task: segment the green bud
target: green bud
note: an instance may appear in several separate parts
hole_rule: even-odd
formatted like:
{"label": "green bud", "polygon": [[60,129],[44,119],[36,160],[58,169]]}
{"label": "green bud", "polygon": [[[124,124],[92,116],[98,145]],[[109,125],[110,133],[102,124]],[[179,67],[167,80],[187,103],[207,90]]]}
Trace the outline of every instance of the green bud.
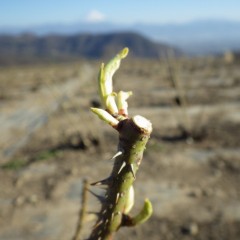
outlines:
{"label": "green bud", "polygon": [[102,109],[95,108],[91,108],[91,111],[97,115],[100,119],[106,122],[113,127],[117,127],[117,126],[119,122],[119,121],[106,111]]}
{"label": "green bud", "polygon": [[132,92],[130,91],[128,92],[120,91],[117,96],[117,104],[119,112],[119,115],[127,116],[128,114],[128,105],[127,100],[132,94]]}
{"label": "green bud", "polygon": [[106,109],[113,115],[117,115],[118,113],[118,109],[115,101],[116,93],[113,93],[109,94],[106,98],[105,105],[106,103]]}
{"label": "green bud", "polygon": [[138,225],[143,223],[147,221],[151,216],[153,212],[153,210],[151,202],[147,199],[146,199],[144,203],[144,205],[142,209],[138,215],[133,218],[132,219],[132,224],[134,225]]}

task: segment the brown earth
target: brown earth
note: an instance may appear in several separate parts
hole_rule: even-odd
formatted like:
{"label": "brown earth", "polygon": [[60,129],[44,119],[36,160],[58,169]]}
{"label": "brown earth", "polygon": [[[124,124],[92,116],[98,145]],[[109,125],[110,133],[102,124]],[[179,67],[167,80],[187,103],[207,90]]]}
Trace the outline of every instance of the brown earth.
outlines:
{"label": "brown earth", "polygon": [[[135,183],[136,199],[132,215],[139,210],[145,198],[149,198],[153,203],[154,213],[150,220],[142,225],[134,228],[122,228],[116,235],[115,239],[162,239],[166,240],[175,239],[215,239],[240,240],[240,111],[240,71],[238,62],[225,62],[220,58],[209,57],[194,59],[182,59],[171,61],[172,75],[178,88],[174,88],[168,67],[164,61],[125,60],[114,78],[115,90],[132,90],[134,94],[129,100],[129,109],[130,115],[140,114],[151,120],[154,129]],[[62,240],[71,239],[75,231],[78,216],[83,179],[87,178],[91,182],[107,177],[111,169],[112,163],[108,161],[117,149],[117,133],[102,122],[89,111],[89,107],[98,105],[96,77],[100,62],[80,62],[70,64],[15,67],[0,69],[1,107],[0,122],[1,138],[0,145],[1,151],[0,188],[0,240]],[[98,210],[99,206],[94,197],[89,195],[88,212],[83,233],[83,238],[88,235],[95,218],[93,212]],[[183,105],[179,107],[179,102],[183,101]]]}

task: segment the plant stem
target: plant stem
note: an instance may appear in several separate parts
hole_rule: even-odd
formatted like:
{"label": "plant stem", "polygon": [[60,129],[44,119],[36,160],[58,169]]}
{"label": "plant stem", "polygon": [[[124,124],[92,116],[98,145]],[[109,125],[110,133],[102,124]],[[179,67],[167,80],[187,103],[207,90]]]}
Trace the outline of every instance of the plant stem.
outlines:
{"label": "plant stem", "polygon": [[104,199],[101,199],[102,203],[102,207],[96,224],[90,237],[89,240],[108,240],[112,239],[113,233],[117,231],[121,226],[126,225],[123,221],[124,217],[129,211],[134,200],[129,195],[132,185],[135,180],[137,171],[142,159],[144,150],[152,130],[152,125],[148,120],[140,116],[136,116],[132,118],[123,120],[119,122],[117,129],[119,133],[119,144],[118,149],[124,153],[120,156],[116,157],[111,175],[105,180],[103,184],[107,184],[108,186]]}

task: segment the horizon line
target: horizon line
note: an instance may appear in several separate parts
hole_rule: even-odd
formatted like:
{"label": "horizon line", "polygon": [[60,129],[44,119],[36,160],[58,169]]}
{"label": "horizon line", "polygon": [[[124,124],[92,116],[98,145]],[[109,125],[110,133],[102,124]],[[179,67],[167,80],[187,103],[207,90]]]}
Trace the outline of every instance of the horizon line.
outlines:
{"label": "horizon line", "polygon": [[81,24],[86,24],[93,25],[102,24],[121,25],[125,26],[144,25],[180,25],[197,22],[203,22],[207,21],[212,22],[216,21],[235,22],[239,22],[240,24],[240,19],[234,19],[223,17],[224,18],[217,17],[219,18],[198,18],[187,20],[180,21],[172,20],[174,21],[158,22],[139,21],[133,22],[119,22],[107,20],[99,21],[92,21],[80,20],[65,22],[55,21],[53,22],[37,23],[29,25],[30,24],[10,25],[0,25],[0,28],[25,28],[38,27],[56,25],[63,25],[68,26],[66,25]]}

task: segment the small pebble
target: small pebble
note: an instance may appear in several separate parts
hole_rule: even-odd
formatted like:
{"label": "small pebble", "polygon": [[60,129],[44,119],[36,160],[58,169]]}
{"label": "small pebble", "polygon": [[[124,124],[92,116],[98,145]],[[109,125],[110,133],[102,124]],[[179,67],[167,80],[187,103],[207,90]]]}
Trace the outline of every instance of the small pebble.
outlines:
{"label": "small pebble", "polygon": [[214,192],[212,191],[214,190],[208,189],[204,189],[202,190],[203,196],[208,197],[212,196]]}
{"label": "small pebble", "polygon": [[181,227],[181,232],[186,235],[190,235],[194,236],[198,234],[199,230],[198,225],[195,223],[191,223],[191,224]]}
{"label": "small pebble", "polygon": [[23,205],[24,204],[26,199],[25,198],[24,196],[18,196],[14,201],[14,205],[18,207]]}
{"label": "small pebble", "polygon": [[36,204],[38,201],[38,196],[34,194],[30,196],[29,197],[28,199],[29,203]]}
{"label": "small pebble", "polygon": [[76,168],[70,168],[72,169],[67,169],[66,172],[67,175],[71,175],[72,176],[77,175],[78,171],[78,169]]}
{"label": "small pebble", "polygon": [[190,191],[189,191],[187,195],[190,197],[197,198],[202,196],[202,191],[199,189],[194,189]]}

